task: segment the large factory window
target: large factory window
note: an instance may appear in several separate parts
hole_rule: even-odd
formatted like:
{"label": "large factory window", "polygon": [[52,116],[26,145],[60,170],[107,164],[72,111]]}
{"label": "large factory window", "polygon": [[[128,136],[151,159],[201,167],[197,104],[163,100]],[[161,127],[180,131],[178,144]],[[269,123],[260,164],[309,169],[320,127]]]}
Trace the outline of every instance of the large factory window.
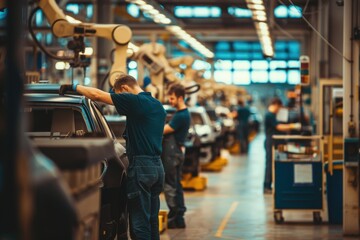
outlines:
{"label": "large factory window", "polygon": [[238,85],[248,85],[252,83],[272,83],[281,84],[285,83],[290,84],[298,84],[300,80],[299,66],[299,60],[301,48],[299,41],[276,41],[274,45],[275,49],[275,56],[273,60],[265,59],[262,53],[261,45],[257,42],[248,41],[228,42],[223,41],[215,44],[215,55],[222,61],[216,61],[214,65],[214,77],[217,82],[229,82]]}
{"label": "large factory window", "polygon": [[216,6],[178,6],[174,7],[174,15],[179,18],[217,18],[221,17],[221,8]]}
{"label": "large factory window", "polygon": [[252,14],[251,10],[250,10],[246,8],[233,7],[229,7],[228,9],[228,13],[233,16],[235,17],[242,18],[251,18]]}
{"label": "large factory window", "polygon": [[250,72],[248,71],[241,71],[235,70],[233,76],[233,84],[240,85],[249,85],[251,83],[250,76]]}
{"label": "large factory window", "polygon": [[233,73],[229,70],[215,70],[214,73],[214,77],[217,82],[221,82],[227,84],[232,84],[233,79],[232,74]]}
{"label": "large factory window", "polygon": [[278,18],[301,18],[302,16],[302,8],[298,6],[294,6],[292,5],[290,6],[280,5],[276,7],[275,6],[274,13],[275,17]]}
{"label": "large factory window", "polygon": [[132,17],[137,18],[140,16],[140,10],[138,6],[134,4],[128,4],[127,7],[127,11]]}

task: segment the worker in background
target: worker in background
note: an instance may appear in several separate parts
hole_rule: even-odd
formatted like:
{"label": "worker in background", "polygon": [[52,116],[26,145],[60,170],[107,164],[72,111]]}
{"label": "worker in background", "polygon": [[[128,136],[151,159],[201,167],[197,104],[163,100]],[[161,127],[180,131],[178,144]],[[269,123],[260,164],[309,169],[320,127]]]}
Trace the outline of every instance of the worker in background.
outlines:
{"label": "worker in background", "polygon": [[273,98],[271,101],[269,106],[265,115],[265,132],[266,136],[265,141],[266,159],[265,170],[264,189],[264,193],[272,193],[272,187],[271,189],[272,181],[272,152],[273,138],[272,140],[273,135],[279,134],[281,132],[287,132],[291,130],[297,130],[301,129],[301,123],[296,123],[286,124],[278,123],[277,118],[277,114],[282,106],[282,101],[278,98]]}
{"label": "worker in background", "polygon": [[126,149],[129,161],[127,189],[128,207],[131,239],[159,239],[158,215],[160,206],[159,196],[163,189],[164,181],[164,171],[160,156],[162,151],[162,138],[165,121],[166,113],[161,103],[149,93],[142,90],[135,79],[129,75],[122,75],[116,79],[114,86],[114,93],[105,92],[95,88],[78,85],[65,84],[61,86],[60,91],[61,96],[68,91],[75,91],[92,100],[114,105],[118,113],[127,117],[126,132]]}
{"label": "worker in background", "polygon": [[163,153],[162,158],[165,171],[165,182],[164,191],[166,202],[170,211],[168,215],[168,228],[185,228],[186,226],[184,218],[184,214],[186,210],[183,191],[181,183],[182,169],[185,157],[184,154],[185,152],[184,143],[187,136],[191,120],[190,114],[184,101],[185,95],[185,88],[180,84],[174,84],[169,87],[168,95],[169,103],[177,110],[168,124],[164,126]]}
{"label": "worker in background", "polygon": [[237,111],[236,109],[235,115],[238,122],[237,133],[238,131],[238,139],[240,143],[240,151],[243,153],[247,153],[248,151],[249,139],[248,141],[249,135],[249,118],[251,114],[249,107],[245,105],[245,101],[241,99],[239,99],[238,104]]}
{"label": "worker in background", "polygon": [[249,125],[248,123],[249,119],[251,113],[249,107],[245,106],[245,102],[241,99],[238,100],[238,104],[235,108],[234,106],[233,109],[228,115],[230,117],[236,119],[237,123],[236,132],[236,138],[238,142],[240,145],[240,152],[243,153],[247,153],[248,149]]}

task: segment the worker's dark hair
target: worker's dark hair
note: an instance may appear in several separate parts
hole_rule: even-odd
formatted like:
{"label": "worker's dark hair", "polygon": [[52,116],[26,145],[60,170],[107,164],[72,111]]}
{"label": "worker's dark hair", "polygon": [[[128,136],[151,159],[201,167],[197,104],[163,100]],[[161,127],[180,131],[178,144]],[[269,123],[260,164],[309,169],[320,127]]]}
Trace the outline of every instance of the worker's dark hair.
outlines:
{"label": "worker's dark hair", "polygon": [[114,89],[121,89],[119,88],[123,85],[126,85],[132,88],[138,84],[136,79],[130,75],[123,74],[119,76],[118,76],[115,81],[114,85]]}
{"label": "worker's dark hair", "polygon": [[276,97],[272,99],[271,98],[270,105],[278,105],[282,106],[282,102],[280,98]]}
{"label": "worker's dark hair", "polygon": [[244,105],[245,107],[245,101],[242,99],[238,99],[238,105],[243,107]]}
{"label": "worker's dark hair", "polygon": [[177,98],[181,97],[185,98],[185,89],[183,85],[179,84],[172,84],[169,89],[168,91],[168,95],[170,95],[174,93]]}

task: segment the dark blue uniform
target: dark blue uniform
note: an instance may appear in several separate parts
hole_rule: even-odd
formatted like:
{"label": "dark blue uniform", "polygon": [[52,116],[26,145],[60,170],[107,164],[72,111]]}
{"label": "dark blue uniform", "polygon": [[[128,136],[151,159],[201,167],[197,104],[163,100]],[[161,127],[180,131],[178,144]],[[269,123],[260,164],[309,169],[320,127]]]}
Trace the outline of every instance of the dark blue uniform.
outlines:
{"label": "dark blue uniform", "polygon": [[182,172],[182,167],[185,159],[184,154],[181,149],[187,136],[191,120],[190,114],[187,108],[176,112],[168,125],[175,131],[164,136],[163,145],[163,153],[162,158],[165,171],[165,180],[164,193],[167,204],[170,210],[168,216],[168,228],[185,227],[184,214],[186,210],[181,182]]}
{"label": "dark blue uniform", "polygon": [[265,115],[265,130],[266,136],[265,143],[266,157],[265,174],[264,185],[264,189],[271,189],[272,179],[272,146],[273,142],[272,137],[273,135],[279,133],[276,129],[277,124],[278,126],[278,122],[276,118],[276,114],[271,112],[267,112]]}
{"label": "dark blue uniform", "polygon": [[129,160],[127,191],[129,210],[130,231],[133,239],[159,239],[158,220],[158,214],[160,205],[159,196],[163,189],[164,181],[164,169],[160,157],[162,150],[162,138],[165,121],[166,113],[161,103],[146,92],[142,92],[136,95],[128,93],[116,94],[111,94],[112,100],[119,114],[127,116],[127,121],[125,133],[126,135],[126,147]]}
{"label": "dark blue uniform", "polygon": [[188,134],[188,132],[190,125],[191,120],[191,116],[187,108],[177,111],[173,116],[173,117],[169,123],[170,127],[174,130],[174,134],[173,132],[176,141],[179,145],[183,145]]}
{"label": "dark blue uniform", "polygon": [[240,106],[241,107],[238,107],[237,111],[238,129],[237,127],[239,142],[240,140],[241,152],[245,152],[244,153],[248,151],[248,146],[249,142],[248,141],[249,129],[249,125],[248,123],[251,113],[248,107],[244,107]]}

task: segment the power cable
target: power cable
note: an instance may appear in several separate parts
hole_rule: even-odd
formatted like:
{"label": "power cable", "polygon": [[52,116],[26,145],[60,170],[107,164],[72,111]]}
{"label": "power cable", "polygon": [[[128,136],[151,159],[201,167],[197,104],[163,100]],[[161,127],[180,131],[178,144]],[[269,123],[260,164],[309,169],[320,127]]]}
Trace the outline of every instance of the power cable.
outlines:
{"label": "power cable", "polygon": [[278,23],[274,22],[275,26],[283,33],[288,37],[291,39],[296,39],[293,35],[281,27]]}
{"label": "power cable", "polygon": [[70,61],[74,59],[70,57],[60,57],[48,51],[47,50],[39,41],[36,37],[33,29],[32,22],[34,16],[37,11],[40,10],[40,7],[35,7],[37,8],[34,8],[30,14],[30,15],[28,23],[28,27],[30,34],[37,45],[45,54],[47,56],[54,59],[61,61]]}
{"label": "power cable", "polygon": [[307,8],[310,1],[311,0],[307,0],[307,1],[304,7],[303,8],[303,14],[305,14]]}
{"label": "power cable", "polygon": [[[296,8],[296,5],[291,1],[293,0],[288,0],[290,4],[294,6],[297,11],[301,14],[301,17],[308,25],[323,41],[332,49],[339,55],[344,59],[349,62],[353,62],[351,60],[346,57],[335,47],[318,31],[317,30],[302,14],[301,11]],[[286,5],[281,0],[277,0],[284,5]]]}

